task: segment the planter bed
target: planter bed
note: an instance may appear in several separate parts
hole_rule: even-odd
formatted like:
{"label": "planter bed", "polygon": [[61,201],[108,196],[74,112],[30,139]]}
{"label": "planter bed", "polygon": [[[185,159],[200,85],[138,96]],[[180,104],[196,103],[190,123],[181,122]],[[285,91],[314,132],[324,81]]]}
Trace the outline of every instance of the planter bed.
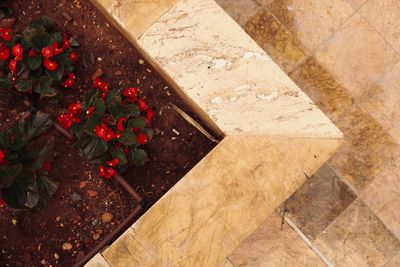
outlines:
{"label": "planter bed", "polygon": [[[80,56],[92,59],[86,67],[81,63],[76,64],[77,82],[73,88],[63,90],[64,97],[58,105],[40,105],[41,110],[55,116],[63,112],[69,103],[80,100],[82,96],[91,86],[91,76],[100,67],[104,72],[103,78],[110,83],[110,88],[138,87],[149,105],[154,108],[156,115],[152,125],[155,132],[154,140],[144,146],[150,160],[142,167],[134,167],[123,176],[144,198],[146,202],[145,210],[150,207],[214,147],[214,144],[189,124],[170,107],[169,103],[173,103],[195,118],[197,118],[178,97],[172,89],[150,65],[142,59],[139,53],[103,17],[88,1],[68,1],[64,0],[26,1],[18,0],[9,2],[17,21],[13,27],[18,30],[23,29],[30,20],[42,15],[49,15],[54,19],[60,31],[70,31],[80,44],[77,51]],[[138,203],[120,186],[113,180],[107,181],[100,177],[97,168],[90,166],[77,150],[71,147],[73,142],[67,139],[54,129],[47,134],[55,137],[54,160],[50,173],[59,184],[58,191],[43,210],[15,210],[3,205],[0,209],[0,266],[71,266],[97,245],[127,217]],[[1,90],[0,105],[0,130],[9,127],[21,117],[26,108],[15,97],[6,95]]]}

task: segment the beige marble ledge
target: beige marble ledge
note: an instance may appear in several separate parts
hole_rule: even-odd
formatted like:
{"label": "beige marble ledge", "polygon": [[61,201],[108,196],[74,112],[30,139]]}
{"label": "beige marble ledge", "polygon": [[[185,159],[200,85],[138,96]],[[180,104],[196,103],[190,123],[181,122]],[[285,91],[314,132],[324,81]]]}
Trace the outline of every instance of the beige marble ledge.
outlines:
{"label": "beige marble ledge", "polygon": [[197,165],[177,184],[169,191],[126,232],[101,254],[111,266],[221,266],[228,255],[244,239],[259,226],[272,211],[301,185],[306,178],[304,173],[312,174],[332,155],[339,144],[340,139],[270,137],[246,137],[228,136]]}
{"label": "beige marble ledge", "polygon": [[108,17],[112,18],[114,22],[135,39],[139,37],[139,36],[171,7],[179,0],[89,0],[94,4]]}
{"label": "beige marble ledge", "polygon": [[100,254],[96,254],[89,262],[85,264],[85,267],[108,267],[110,266],[103,256]]}
{"label": "beige marble ledge", "polygon": [[340,138],[342,134],[317,107],[273,61],[213,0],[180,0],[167,12],[149,28],[143,34],[138,40],[138,44],[145,52],[177,85],[183,96],[194,104],[206,121],[214,122],[213,128],[217,128],[226,135],[273,135]]}

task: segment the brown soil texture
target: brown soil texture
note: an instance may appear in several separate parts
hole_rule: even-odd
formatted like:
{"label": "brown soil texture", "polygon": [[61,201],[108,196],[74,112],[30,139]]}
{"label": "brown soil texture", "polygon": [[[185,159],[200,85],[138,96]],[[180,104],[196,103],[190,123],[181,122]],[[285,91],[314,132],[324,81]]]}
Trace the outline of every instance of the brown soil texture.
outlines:
{"label": "brown soil texture", "polygon": [[[167,82],[145,61],[143,62],[140,54],[103,16],[88,0],[49,0],[33,1],[17,0],[8,2],[14,11],[13,16],[17,18],[15,29],[23,29],[30,20],[42,15],[48,15],[56,21],[59,30],[71,33],[79,42],[78,54],[94,59],[91,65],[85,67],[80,63],[76,64],[77,84],[71,89],[63,89],[64,99],[57,105],[41,105],[41,109],[54,115],[64,112],[68,104],[79,99],[91,86],[90,77],[98,67],[104,70],[103,80],[110,82],[110,88],[121,89],[130,86],[138,87],[156,112],[154,123],[155,138],[143,148],[148,152],[149,160],[145,166],[131,170],[123,177],[145,197],[148,209],[175,184],[216,145],[211,142],[187,122],[168,105],[173,103],[195,118],[196,117],[178,96]],[[54,130],[48,134],[55,136],[57,140],[52,168],[50,175],[60,183],[58,191],[45,209],[38,211],[28,211],[12,210],[6,206],[0,207],[0,266],[71,266],[80,258],[88,252],[119,224],[132,210],[136,203],[115,181],[106,181],[99,176],[97,170],[87,164],[76,149],[72,148],[72,143]],[[25,109],[18,99],[7,96],[2,92],[0,96],[0,128],[4,129],[20,118]],[[101,217],[106,211],[113,215],[111,222],[104,222]],[[73,246],[68,251],[62,248],[64,243],[69,243]],[[97,195],[90,198],[88,190],[96,191]],[[67,13],[73,20],[68,20],[62,13]]]}

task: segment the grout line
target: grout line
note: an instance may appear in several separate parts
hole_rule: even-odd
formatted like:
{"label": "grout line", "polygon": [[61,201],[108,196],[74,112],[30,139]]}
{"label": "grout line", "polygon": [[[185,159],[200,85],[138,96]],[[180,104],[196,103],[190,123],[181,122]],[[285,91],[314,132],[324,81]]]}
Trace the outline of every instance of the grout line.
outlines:
{"label": "grout line", "polygon": [[324,263],[326,266],[330,267],[334,267],[334,266],[326,256],[313,244],[310,240],[287,216],[283,215],[283,219],[298,235],[313,251]]}

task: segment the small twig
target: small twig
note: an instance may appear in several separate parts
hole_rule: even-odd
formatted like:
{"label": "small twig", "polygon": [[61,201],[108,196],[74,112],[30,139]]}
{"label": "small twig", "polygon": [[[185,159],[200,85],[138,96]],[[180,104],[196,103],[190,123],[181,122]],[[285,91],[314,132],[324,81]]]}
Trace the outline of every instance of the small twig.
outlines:
{"label": "small twig", "polygon": [[120,187],[119,183],[114,180],[114,184],[116,184],[116,189],[119,200],[121,207],[122,218],[126,217],[125,216],[123,207],[123,203],[120,195],[119,188]]}
{"label": "small twig", "polygon": [[196,121],[181,109],[174,104],[173,103],[169,103],[174,110],[180,115],[189,123],[193,126],[198,130],[210,140],[213,142],[217,143],[221,142],[215,138],[208,132]]}

